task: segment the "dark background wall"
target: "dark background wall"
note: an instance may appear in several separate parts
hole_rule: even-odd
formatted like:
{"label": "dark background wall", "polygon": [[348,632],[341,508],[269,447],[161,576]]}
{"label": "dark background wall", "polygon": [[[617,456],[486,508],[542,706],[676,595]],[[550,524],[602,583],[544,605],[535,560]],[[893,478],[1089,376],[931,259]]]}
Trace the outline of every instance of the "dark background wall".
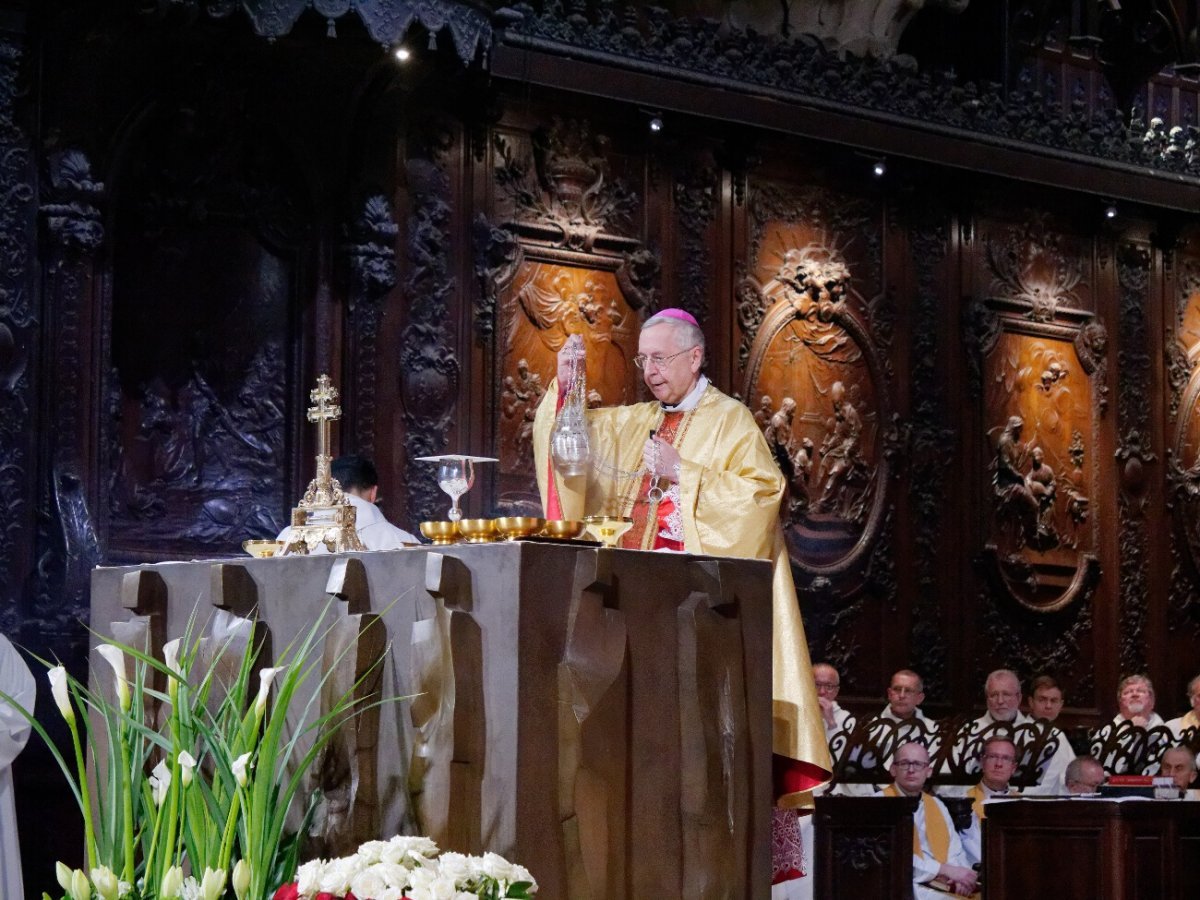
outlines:
{"label": "dark background wall", "polygon": [[[1200,234],[1194,213],[1200,178],[1184,139],[1145,142],[1146,121],[1127,129],[1122,109],[1184,127],[1197,121],[1199,85],[1185,66],[1195,22],[1176,10],[1178,41],[1145,73],[1072,38],[1104,27],[1087,4],[1062,4],[1059,18],[931,8],[896,47],[927,71],[956,64],[983,88],[789,45],[792,82],[768,49],[735,58],[715,32],[605,20],[605,3],[578,21],[555,3],[473,56],[452,33],[413,26],[401,65],[350,15],[333,24],[309,14],[268,43],[239,15],[212,15],[203,4],[62,4],[3,6],[0,51],[0,627],[30,652],[83,671],[88,572],[93,565],[236,554],[243,538],[275,535],[312,473],[313,437],[304,419],[308,388],[327,371],[344,394],[337,446],[376,458],[386,514],[409,530],[445,503],[415,456],[455,449],[500,457],[466,500],[472,513],[527,509],[535,502],[529,422],[566,334],[584,334],[597,398],[609,404],[642,396],[632,357],[639,322],[657,306],[682,305],[700,317],[709,339],[709,377],[758,411],[791,482],[785,518],[812,651],[843,670],[843,699],[873,709],[892,670],[909,665],[925,675],[933,714],[982,706],[982,677],[998,665],[1061,679],[1073,724],[1110,717],[1119,676],[1148,670],[1165,714],[1179,710],[1200,649],[1197,506],[1200,496]],[[47,754],[33,742],[16,767],[30,884],[48,883],[54,858],[78,855],[66,813],[46,815],[47,797],[67,802]],[[737,92],[702,79],[710,61],[729,80],[776,77],[775,88]]]}

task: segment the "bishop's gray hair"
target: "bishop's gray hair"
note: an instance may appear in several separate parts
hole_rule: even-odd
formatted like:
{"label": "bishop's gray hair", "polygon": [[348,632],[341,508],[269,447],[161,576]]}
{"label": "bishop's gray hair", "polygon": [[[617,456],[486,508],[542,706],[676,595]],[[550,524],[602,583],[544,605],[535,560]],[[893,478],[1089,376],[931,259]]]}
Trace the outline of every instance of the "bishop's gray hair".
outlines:
{"label": "bishop's gray hair", "polygon": [[706,349],[704,333],[699,327],[681,319],[660,314],[656,314],[648,319],[642,326],[643,331],[653,327],[664,325],[672,326],[675,341],[677,349],[682,350],[688,349],[694,346],[699,346],[703,353]]}

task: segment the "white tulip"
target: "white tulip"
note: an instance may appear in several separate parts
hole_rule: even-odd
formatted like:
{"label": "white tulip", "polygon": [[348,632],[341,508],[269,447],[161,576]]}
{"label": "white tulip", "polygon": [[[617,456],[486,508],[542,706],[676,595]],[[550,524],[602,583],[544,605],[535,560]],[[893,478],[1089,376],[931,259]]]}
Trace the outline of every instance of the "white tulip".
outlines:
{"label": "white tulip", "polygon": [[206,867],[200,883],[200,897],[204,900],[217,900],[223,895],[227,876],[225,870],[214,870]]}
{"label": "white tulip", "polygon": [[265,713],[268,696],[273,681],[277,674],[282,671],[286,667],[277,667],[273,668],[265,668],[259,671],[260,685],[257,697],[255,703],[255,711],[257,716],[261,717]]}
{"label": "white tulip", "polygon": [[244,753],[235,759],[231,765],[232,773],[240,787],[245,787],[248,780],[248,771],[250,767],[251,753]]}
{"label": "white tulip", "polygon": [[161,885],[160,894],[162,900],[169,900],[180,897],[184,879],[182,868],[178,866],[169,867],[165,874]]}
{"label": "white tulip", "polygon": [[69,723],[73,724],[75,720],[75,714],[70,702],[66,670],[63,666],[56,666],[48,670],[47,675],[51,685],[53,699],[64,719]]}
{"label": "white tulip", "polygon": [[86,875],[82,870],[77,869],[72,872],[72,885],[70,891],[73,900],[90,900],[91,896],[91,886]]}
{"label": "white tulip", "polygon": [[113,871],[104,865],[91,870],[91,881],[97,895],[104,900],[116,900],[119,896],[119,882]]}
{"label": "white tulip", "polygon": [[248,890],[251,879],[252,872],[250,866],[245,859],[239,859],[233,868],[231,882],[237,900],[244,900]]}
{"label": "white tulip", "polygon": [[121,649],[111,644],[102,644],[97,647],[97,651],[100,655],[111,667],[114,673],[114,681],[120,706],[123,711],[128,711],[131,703],[130,691],[128,685],[124,654]]}
{"label": "white tulip", "polygon": [[64,891],[70,891],[72,882],[72,870],[60,861],[55,863],[56,879]]}
{"label": "white tulip", "polygon": [[177,762],[181,771],[181,781],[183,788],[187,788],[191,783],[193,776],[193,770],[196,765],[196,760],[186,751],[181,751],[177,758]]}

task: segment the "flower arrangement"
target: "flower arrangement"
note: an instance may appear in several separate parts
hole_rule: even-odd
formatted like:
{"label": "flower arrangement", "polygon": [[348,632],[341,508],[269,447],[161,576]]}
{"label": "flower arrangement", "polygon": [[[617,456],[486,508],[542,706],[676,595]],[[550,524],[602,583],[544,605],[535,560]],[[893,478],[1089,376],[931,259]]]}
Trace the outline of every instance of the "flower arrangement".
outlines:
{"label": "flower arrangement", "polygon": [[506,898],[529,900],[538,888],[528,871],[496,854],[487,853],[480,857],[440,851],[432,840],[422,837],[397,836],[387,841],[370,841],[361,845],[353,855],[331,860],[316,860],[299,866],[296,881],[284,885],[276,891],[273,900],[499,900]]}
{"label": "flower arrangement", "polygon": [[[47,662],[53,699],[71,734],[70,762],[31,713],[0,692],[26,718],[50,748],[72,791],[83,818],[86,870],[56,865],[62,900],[217,900],[231,893],[239,900],[260,900],[296,873],[299,840],[285,829],[285,820],[308,770],[344,721],[366,708],[354,698],[355,685],[323,714],[316,708],[329,671],[322,672],[321,648],[329,626],[328,608],[273,666],[255,673],[254,622],[237,618],[226,639],[196,637],[193,618],[183,638],[166,644],[161,661],[129,645],[101,643],[98,654],[111,668],[111,690],[93,689]],[[294,702],[303,724],[290,736],[284,723]],[[203,640],[213,642],[212,656],[199,665]]]}

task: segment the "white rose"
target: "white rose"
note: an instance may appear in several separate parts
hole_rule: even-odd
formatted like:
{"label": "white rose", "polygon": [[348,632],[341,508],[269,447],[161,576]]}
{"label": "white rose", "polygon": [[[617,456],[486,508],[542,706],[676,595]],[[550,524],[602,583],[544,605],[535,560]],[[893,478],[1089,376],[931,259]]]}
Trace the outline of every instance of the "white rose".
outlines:
{"label": "white rose", "polygon": [[529,893],[535,892],[537,888],[536,882],[529,870],[522,866],[514,863],[512,866],[512,882],[530,882]]}
{"label": "white rose", "polygon": [[350,882],[349,889],[356,897],[378,899],[383,892],[389,887],[385,873],[377,866],[368,866],[355,873]]}
{"label": "white rose", "polygon": [[350,881],[359,869],[358,860],[352,857],[331,860],[327,863],[321,877],[319,890],[339,896],[348,892]]}
{"label": "white rose", "polygon": [[388,884],[402,889],[409,884],[412,873],[408,868],[402,865],[382,861],[376,865],[386,880]]}
{"label": "white rose", "polygon": [[384,841],[377,840],[373,840],[361,844],[357,850],[357,854],[364,863],[368,865],[373,865],[380,862],[383,858],[383,853],[387,845]]}
{"label": "white rose", "polygon": [[456,900],[458,893],[457,887],[452,879],[443,876],[430,879],[427,883],[418,888],[415,883],[408,895],[412,900]]}
{"label": "white rose", "polygon": [[494,879],[499,882],[509,883],[515,880],[513,866],[504,858],[493,852],[487,852],[481,859],[479,865],[483,874]]}
{"label": "white rose", "polygon": [[319,892],[325,866],[325,860],[317,859],[303,864],[298,868],[296,876],[297,886],[300,893],[310,897]]}
{"label": "white rose", "polygon": [[459,853],[450,852],[441,854],[436,861],[436,869],[446,876],[460,882],[470,878],[474,872],[474,868],[469,857]]}
{"label": "white rose", "polygon": [[398,835],[391,838],[381,852],[381,857],[384,861],[409,866],[419,864],[422,858],[428,859],[437,855],[438,851],[437,844],[427,837],[408,836]]}

